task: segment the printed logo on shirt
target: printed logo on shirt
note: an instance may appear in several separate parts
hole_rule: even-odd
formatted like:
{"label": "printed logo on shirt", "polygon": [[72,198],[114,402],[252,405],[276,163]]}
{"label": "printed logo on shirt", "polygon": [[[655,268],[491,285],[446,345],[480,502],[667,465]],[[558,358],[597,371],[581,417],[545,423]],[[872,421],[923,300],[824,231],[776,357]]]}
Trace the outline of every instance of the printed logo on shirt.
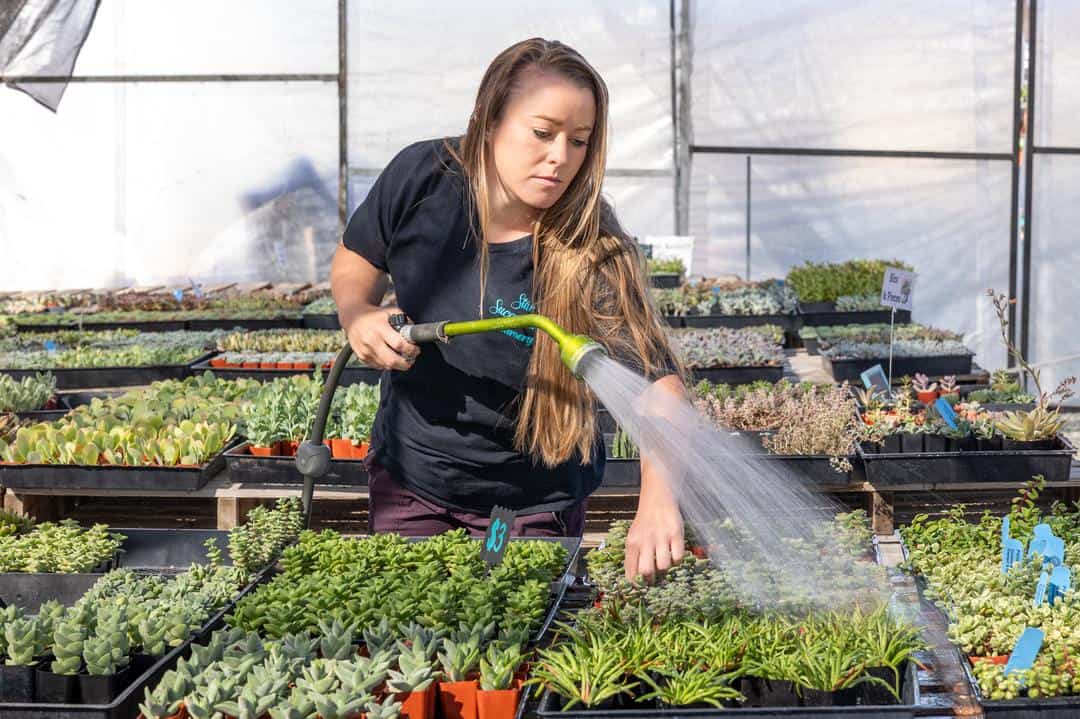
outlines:
{"label": "printed logo on shirt", "polygon": [[[536,310],[526,293],[522,293],[508,305],[502,298],[498,298],[493,305],[489,307],[490,316],[513,317],[521,313],[528,314]],[[524,331],[509,329],[501,331],[520,343],[530,347],[534,344],[535,338]]]}

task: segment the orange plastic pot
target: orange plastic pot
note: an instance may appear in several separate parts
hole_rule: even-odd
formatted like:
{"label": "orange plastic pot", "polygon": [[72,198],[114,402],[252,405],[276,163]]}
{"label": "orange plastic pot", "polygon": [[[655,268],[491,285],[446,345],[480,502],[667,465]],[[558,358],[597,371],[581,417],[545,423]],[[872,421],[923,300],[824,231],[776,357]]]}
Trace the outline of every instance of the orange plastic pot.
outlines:
{"label": "orange plastic pot", "polygon": [[277,362],[259,362],[259,369],[277,369]]}
{"label": "orange plastic pot", "polygon": [[274,446],[266,447],[251,445],[249,447],[250,454],[255,456],[266,457],[272,456],[274,452]]}
{"label": "orange plastic pot", "polygon": [[293,369],[300,370],[314,370],[314,363],[310,362],[293,362]]}
{"label": "orange plastic pot", "polygon": [[360,445],[351,444],[351,458],[356,459],[363,459],[367,456],[369,448],[369,443],[363,441]]}
{"label": "orange plastic pot", "polygon": [[435,714],[437,691],[437,686],[433,683],[425,690],[418,692],[413,692],[397,695],[397,699],[401,704],[400,719],[435,719]]}
{"label": "orange plastic pot", "polygon": [[295,456],[300,441],[291,440],[280,442],[280,451],[282,456],[288,456],[290,457]]}
{"label": "orange plastic pot", "polygon": [[992,655],[990,656],[970,656],[968,657],[971,664],[974,665],[980,662],[988,662],[997,665],[1006,665],[1009,659],[1010,655]]}
{"label": "orange plastic pot", "polygon": [[294,369],[294,363],[290,362],[276,362],[276,369],[286,369],[290,370]]}
{"label": "orange plastic pot", "polygon": [[924,404],[929,405],[933,403],[937,398],[939,394],[935,391],[919,391],[917,395],[918,400]]}
{"label": "orange plastic pot", "polygon": [[338,459],[349,459],[353,457],[353,447],[351,441],[347,439],[342,439],[338,438],[329,440],[330,442],[332,457]]}
{"label": "orange plastic pot", "polygon": [[216,368],[223,368],[227,366],[227,361],[223,358],[212,358],[210,361],[210,366]]}
{"label": "orange plastic pot", "polygon": [[455,682],[440,682],[438,695],[443,719],[477,719],[477,702],[478,682],[474,680]]}
{"label": "orange plastic pot", "polygon": [[245,362],[241,363],[241,367],[247,369],[258,369],[261,363],[257,362]]}
{"label": "orange plastic pot", "polygon": [[519,695],[519,690],[515,689],[506,690],[478,691],[477,696],[478,719],[513,719],[516,713]]}

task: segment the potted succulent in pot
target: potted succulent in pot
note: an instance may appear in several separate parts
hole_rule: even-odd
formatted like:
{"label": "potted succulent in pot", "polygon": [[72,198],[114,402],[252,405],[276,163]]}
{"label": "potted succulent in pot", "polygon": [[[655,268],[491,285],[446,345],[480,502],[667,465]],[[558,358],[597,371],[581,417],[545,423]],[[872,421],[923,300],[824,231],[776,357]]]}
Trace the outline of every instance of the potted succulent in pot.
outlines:
{"label": "potted succulent in pot", "polygon": [[436,677],[435,670],[430,661],[423,653],[405,652],[398,657],[398,668],[389,670],[389,678],[386,683],[387,688],[401,703],[401,719],[434,719],[435,713],[436,688],[435,681]]}
{"label": "potted succulent in pot", "polygon": [[520,692],[519,688],[515,687],[515,672],[522,662],[523,656],[518,645],[502,647],[494,643],[489,645],[487,651],[480,661],[480,683],[477,698],[478,719],[512,719],[516,713]]}
{"label": "potted succulent in pot", "polygon": [[479,683],[475,677],[475,673],[480,664],[479,637],[470,635],[453,640],[449,638],[443,639],[443,651],[437,654],[443,670],[443,678],[439,685],[439,699],[444,719],[477,719],[477,694]]}
{"label": "potted succulent in pot", "polygon": [[54,659],[49,666],[50,671],[39,668],[36,675],[36,691],[37,701],[51,703],[74,703],[78,697],[78,675],[82,667],[82,652],[87,629],[82,617],[76,612],[60,621],[53,630],[52,652]]}
{"label": "potted succulent in pot", "polygon": [[926,374],[919,373],[915,373],[912,383],[912,388],[916,395],[918,401],[928,406],[932,404],[938,397],[938,386],[936,382],[931,382]]}
{"label": "potted succulent in pot", "polygon": [[80,695],[85,704],[109,704],[126,685],[131,673],[128,663],[130,647],[127,611],[123,605],[103,605],[99,605],[96,631],[83,642],[83,657],[87,673],[79,676]]}
{"label": "potted succulent in pot", "polygon": [[952,404],[956,404],[960,398],[956,377],[955,375],[946,375],[941,378],[938,390],[939,397],[947,400]]}
{"label": "potted succulent in pot", "polygon": [[37,657],[45,650],[39,636],[37,619],[31,617],[19,616],[20,612],[15,606],[4,609],[2,653],[4,657],[0,670],[0,702],[24,703],[34,701],[35,668],[38,663]]}

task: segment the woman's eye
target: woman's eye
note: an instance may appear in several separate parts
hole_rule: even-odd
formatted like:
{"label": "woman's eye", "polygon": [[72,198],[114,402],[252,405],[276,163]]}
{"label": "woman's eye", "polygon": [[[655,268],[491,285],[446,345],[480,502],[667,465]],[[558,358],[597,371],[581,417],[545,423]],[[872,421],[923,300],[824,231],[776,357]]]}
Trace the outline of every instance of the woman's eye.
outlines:
{"label": "woman's eye", "polygon": [[584,140],[576,139],[577,138],[570,140],[574,145],[578,147],[584,147],[588,145],[588,141]]}
{"label": "woman's eye", "polygon": [[533,131],[535,136],[540,139],[547,139],[550,137],[551,133],[545,130],[539,129],[534,129]]}

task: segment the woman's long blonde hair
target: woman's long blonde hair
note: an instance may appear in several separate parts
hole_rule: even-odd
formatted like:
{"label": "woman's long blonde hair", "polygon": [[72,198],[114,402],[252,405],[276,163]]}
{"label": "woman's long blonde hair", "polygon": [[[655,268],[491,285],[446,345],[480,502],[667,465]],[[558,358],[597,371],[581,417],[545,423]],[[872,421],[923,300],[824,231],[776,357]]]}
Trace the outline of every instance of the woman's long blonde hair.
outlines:
{"label": "woman's long blonde hair", "polygon": [[[572,333],[586,334],[602,343],[615,358],[633,358],[647,374],[672,363],[681,377],[684,373],[670,351],[667,339],[645,288],[644,262],[635,242],[622,230],[609,204],[601,196],[607,153],[608,92],[603,79],[578,52],[559,42],[533,38],[511,46],[496,57],[482,79],[467,131],[458,149],[448,142],[448,148],[461,164],[480,226],[474,229],[479,246],[481,290],[485,287],[489,263],[486,238],[491,215],[486,177],[492,153],[486,140],[497,126],[510,96],[517,90],[524,70],[539,70],[557,73],[593,93],[597,112],[583,165],[559,200],[539,216],[533,227],[533,297],[539,311]],[[557,343],[538,331],[515,427],[515,447],[550,467],[566,461],[578,453],[582,463],[589,463],[596,431],[595,400],[585,383],[574,378],[561,362]]]}

